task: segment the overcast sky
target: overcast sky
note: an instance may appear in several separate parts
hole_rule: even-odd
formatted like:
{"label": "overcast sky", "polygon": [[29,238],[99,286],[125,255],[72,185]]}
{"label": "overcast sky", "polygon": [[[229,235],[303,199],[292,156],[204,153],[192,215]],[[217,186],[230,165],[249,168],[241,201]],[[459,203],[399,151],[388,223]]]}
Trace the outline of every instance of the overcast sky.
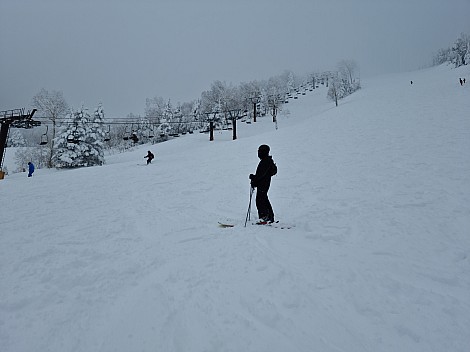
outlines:
{"label": "overcast sky", "polygon": [[160,96],[175,103],[195,100],[217,80],[235,84],[269,78],[289,69],[300,75],[308,72],[334,69],[339,60],[352,59],[358,63],[362,77],[385,73],[415,70],[429,64],[437,50],[451,46],[462,32],[470,34],[470,0],[193,0],[0,0],[0,110],[31,107],[31,98],[42,88],[61,92],[72,107],[79,108],[82,103],[92,110],[102,101],[106,117],[123,117],[130,113],[144,114],[146,98]]}

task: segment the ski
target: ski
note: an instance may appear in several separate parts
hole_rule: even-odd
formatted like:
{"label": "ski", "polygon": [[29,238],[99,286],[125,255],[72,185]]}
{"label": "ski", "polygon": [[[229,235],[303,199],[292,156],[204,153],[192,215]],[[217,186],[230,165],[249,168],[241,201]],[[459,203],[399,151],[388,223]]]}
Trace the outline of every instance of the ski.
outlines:
{"label": "ski", "polygon": [[[287,224],[279,223],[279,221],[276,221],[272,223],[268,223],[260,222],[262,223],[257,222],[253,222],[252,225],[263,226],[281,229],[291,229],[296,226]],[[218,226],[222,228],[231,228],[237,226],[234,224],[218,222]]]}
{"label": "ski", "polygon": [[230,224],[218,222],[219,226],[219,227],[226,228],[230,228],[235,226],[234,224]]}
{"label": "ski", "polygon": [[274,221],[276,222],[256,222],[251,224],[253,225],[264,226],[276,228],[281,229],[290,229],[294,227],[294,225],[290,225],[281,223],[278,221]]}

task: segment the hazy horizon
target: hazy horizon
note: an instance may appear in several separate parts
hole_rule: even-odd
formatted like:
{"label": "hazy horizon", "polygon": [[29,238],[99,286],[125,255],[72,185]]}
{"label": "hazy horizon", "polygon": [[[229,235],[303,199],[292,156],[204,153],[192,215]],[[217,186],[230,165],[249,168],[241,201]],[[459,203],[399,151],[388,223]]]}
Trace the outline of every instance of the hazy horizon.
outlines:
{"label": "hazy horizon", "polygon": [[107,117],[125,116],[130,113],[143,114],[146,98],[162,97],[175,103],[195,100],[216,80],[234,84],[269,78],[290,69],[296,74],[333,69],[343,59],[356,60],[363,78],[380,74],[415,70],[429,65],[438,49],[450,47],[461,33],[470,33],[470,0],[418,0],[410,1],[360,0],[353,3],[344,0],[320,1],[295,0],[289,3],[277,0],[233,1],[201,0],[117,1],[95,0],[75,1],[44,0],[39,3],[32,0],[3,0],[0,4],[0,45],[5,50],[0,59],[0,74],[2,81],[0,96],[0,110],[29,107],[33,96],[42,88],[63,92],[65,98],[72,107],[78,108],[83,102],[90,110],[102,102]]}

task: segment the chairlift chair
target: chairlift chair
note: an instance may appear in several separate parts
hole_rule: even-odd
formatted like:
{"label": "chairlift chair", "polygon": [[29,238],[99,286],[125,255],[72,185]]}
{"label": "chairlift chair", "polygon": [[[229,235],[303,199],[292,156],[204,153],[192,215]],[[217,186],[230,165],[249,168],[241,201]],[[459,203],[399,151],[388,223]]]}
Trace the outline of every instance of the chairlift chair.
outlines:
{"label": "chairlift chair", "polygon": [[74,131],[68,135],[67,138],[67,142],[70,143],[75,144],[79,144],[80,142],[78,135],[76,131]]}
{"label": "chairlift chair", "polygon": [[48,129],[48,125],[46,125],[46,132],[42,135],[41,136],[40,143],[38,144],[43,145],[47,145],[48,143],[48,135],[47,137]]}
{"label": "chairlift chair", "polygon": [[139,139],[137,135],[137,131],[138,130],[134,129],[133,123],[131,127],[132,130],[131,134],[129,138],[130,139],[132,140],[135,145],[139,140]]}
{"label": "chairlift chair", "polygon": [[148,138],[154,138],[154,130],[153,125],[148,132]]}
{"label": "chairlift chair", "polygon": [[132,140],[135,145],[139,140],[138,136],[137,136],[136,132],[132,132],[131,136],[128,138]]}
{"label": "chairlift chair", "polygon": [[74,143],[75,139],[73,135],[74,134],[69,134],[67,137],[67,142],[70,143]]}
{"label": "chairlift chair", "polygon": [[130,137],[131,132],[128,128],[128,125],[127,127],[126,125],[125,130],[123,137],[123,140],[127,140],[125,141],[129,140],[129,135]]}
{"label": "chairlift chair", "polygon": [[111,137],[110,136],[110,125],[108,125],[108,131],[105,132],[104,141],[110,141]]}

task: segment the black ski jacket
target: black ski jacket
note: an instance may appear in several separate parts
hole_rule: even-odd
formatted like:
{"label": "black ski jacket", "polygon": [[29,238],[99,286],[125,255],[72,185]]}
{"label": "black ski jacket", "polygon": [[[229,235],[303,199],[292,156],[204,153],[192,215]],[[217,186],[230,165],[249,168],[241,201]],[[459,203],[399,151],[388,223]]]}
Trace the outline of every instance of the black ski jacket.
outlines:
{"label": "black ski jacket", "polygon": [[262,158],[259,163],[255,175],[250,175],[251,183],[252,187],[256,187],[259,191],[266,192],[269,190],[272,174],[272,170],[275,166],[271,156],[268,155]]}

